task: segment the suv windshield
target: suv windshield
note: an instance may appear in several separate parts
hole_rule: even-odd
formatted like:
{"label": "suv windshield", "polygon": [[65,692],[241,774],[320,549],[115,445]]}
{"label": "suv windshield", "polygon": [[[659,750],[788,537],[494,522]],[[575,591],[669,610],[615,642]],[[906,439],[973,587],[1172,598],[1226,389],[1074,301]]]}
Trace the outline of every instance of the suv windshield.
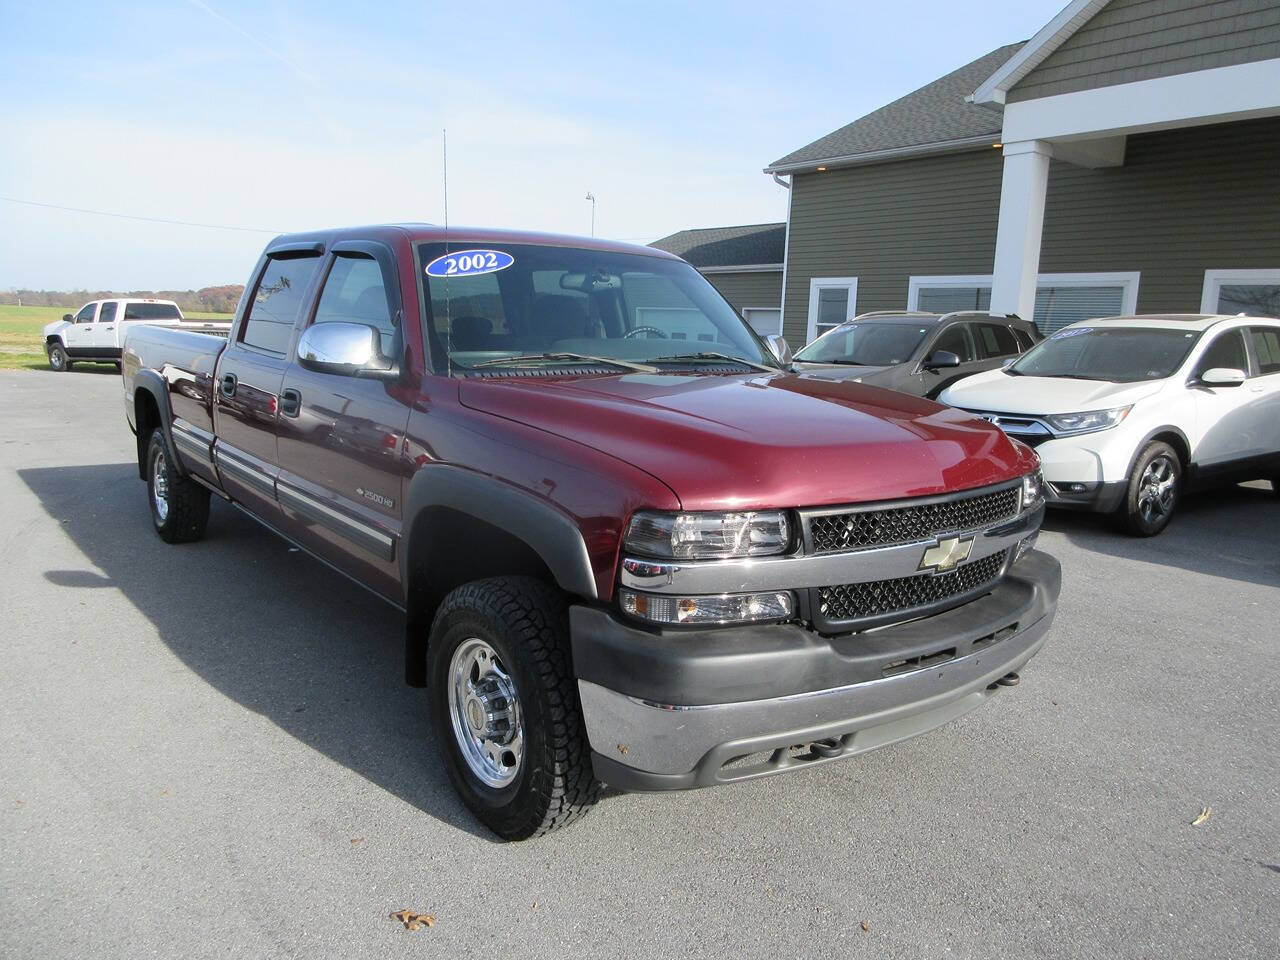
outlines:
{"label": "suv windshield", "polygon": [[795,356],[796,361],[875,366],[888,366],[907,362],[931,327],[925,324],[876,321],[845,323],[801,349]]}
{"label": "suv windshield", "polygon": [[494,371],[533,363],[601,365],[616,361],[619,371],[645,364],[664,372],[694,363],[776,368],[777,364],[756,335],[701,275],[685,262],[634,254],[544,245],[476,242],[426,243],[419,246],[426,299],[430,306],[429,339],[438,372],[479,368]]}
{"label": "suv windshield", "polygon": [[1104,328],[1074,327],[1060,331],[1027,352],[1005,371],[1012,375],[1068,378],[1120,382],[1132,382],[1167,378],[1180,366],[1199,337],[1199,332],[1175,329],[1108,327]]}

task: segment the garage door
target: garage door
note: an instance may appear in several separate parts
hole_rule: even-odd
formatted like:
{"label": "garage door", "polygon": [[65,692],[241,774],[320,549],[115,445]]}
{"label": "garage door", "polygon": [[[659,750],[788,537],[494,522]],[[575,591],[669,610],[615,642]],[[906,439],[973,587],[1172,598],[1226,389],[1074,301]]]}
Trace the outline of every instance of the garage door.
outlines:
{"label": "garage door", "polygon": [[760,335],[781,334],[781,308],[744,308],[742,312],[745,319]]}

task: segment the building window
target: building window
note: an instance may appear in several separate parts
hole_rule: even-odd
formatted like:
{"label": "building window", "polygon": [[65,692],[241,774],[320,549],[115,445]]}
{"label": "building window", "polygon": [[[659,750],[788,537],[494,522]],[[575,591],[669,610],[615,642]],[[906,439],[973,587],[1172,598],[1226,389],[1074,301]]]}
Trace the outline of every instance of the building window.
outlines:
{"label": "building window", "polygon": [[781,334],[781,309],[776,307],[744,307],[741,312],[744,318],[755,331],[762,336],[773,334]]}
{"label": "building window", "polygon": [[[1042,333],[1049,334],[1069,324],[1098,317],[1136,312],[1139,272],[1118,273],[1040,274],[1037,281],[1034,321]],[[907,309],[942,313],[960,310],[989,310],[992,278],[989,274],[963,276],[914,276],[910,278]]]}
{"label": "building window", "polygon": [[1280,270],[1206,270],[1201,307],[1201,312],[1207,314],[1244,314],[1252,316],[1280,317]]}
{"label": "building window", "polygon": [[819,336],[855,315],[857,282],[857,277],[815,278],[810,279],[808,320],[806,342],[811,342]]}

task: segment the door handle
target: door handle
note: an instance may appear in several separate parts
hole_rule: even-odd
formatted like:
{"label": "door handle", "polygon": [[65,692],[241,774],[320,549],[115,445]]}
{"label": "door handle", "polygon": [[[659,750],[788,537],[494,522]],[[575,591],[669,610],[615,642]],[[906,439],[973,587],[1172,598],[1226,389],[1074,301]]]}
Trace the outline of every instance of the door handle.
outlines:
{"label": "door handle", "polygon": [[231,398],[235,396],[237,385],[237,377],[233,374],[229,373],[222,376],[220,386],[223,397]]}
{"label": "door handle", "polygon": [[279,407],[281,415],[289,417],[297,417],[300,411],[301,401],[301,394],[297,389],[289,388],[282,391],[280,398],[280,403]]}
{"label": "door handle", "polygon": [[114,328],[115,327],[109,325],[102,328],[105,330],[113,330]]}

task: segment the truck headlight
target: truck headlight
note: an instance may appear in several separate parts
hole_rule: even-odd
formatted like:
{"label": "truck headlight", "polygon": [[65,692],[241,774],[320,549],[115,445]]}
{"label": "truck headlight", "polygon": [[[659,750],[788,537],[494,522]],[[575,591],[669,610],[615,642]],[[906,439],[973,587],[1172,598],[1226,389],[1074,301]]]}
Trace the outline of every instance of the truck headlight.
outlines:
{"label": "truck headlight", "polygon": [[764,512],[708,513],[673,513],[639,512],[632,517],[624,538],[624,547],[628,552],[643,556],[691,560],[722,559],[777,555],[786,552],[790,544],[790,523],[786,512],[770,511]]}
{"label": "truck headlight", "polygon": [[1111,428],[1122,422],[1132,408],[1132,405],[1112,409],[1053,415],[1043,417],[1058,436],[1076,435],[1100,431]]}
{"label": "truck headlight", "polygon": [[1042,471],[1038,469],[1032,473],[1025,475],[1022,480],[1021,497],[1021,507],[1023,511],[1037,507],[1044,500]]}
{"label": "truck headlight", "polygon": [[623,590],[618,593],[622,610],[629,615],[659,625],[731,624],[789,619],[794,615],[794,596],[786,590],[752,594],[732,594],[684,597],[652,594]]}

